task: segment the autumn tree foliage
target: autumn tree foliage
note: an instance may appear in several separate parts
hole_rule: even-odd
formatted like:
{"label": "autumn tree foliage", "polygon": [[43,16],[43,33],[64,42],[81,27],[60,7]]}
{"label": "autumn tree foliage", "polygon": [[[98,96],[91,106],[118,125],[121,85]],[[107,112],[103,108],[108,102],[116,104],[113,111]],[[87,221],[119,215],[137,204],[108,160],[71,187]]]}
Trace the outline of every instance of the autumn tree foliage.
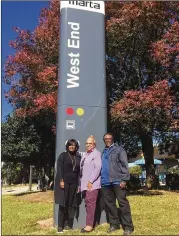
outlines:
{"label": "autumn tree foliage", "polygon": [[106,25],[107,33],[106,31],[107,41],[107,53],[108,57],[107,64],[107,71],[109,79],[109,83],[112,88],[110,95],[111,98],[122,97],[125,90],[132,89],[144,88],[149,85],[151,85],[156,81],[162,80],[169,76],[169,70],[161,66],[161,61],[155,60],[153,56],[160,52],[160,48],[154,50],[154,43],[158,44],[166,32],[170,31],[173,26],[171,20],[178,22],[178,2],[159,2],[155,1],[149,2],[148,1],[126,2],[114,1],[116,2],[109,2],[106,6],[106,10],[107,20]]}
{"label": "autumn tree foliage", "polygon": [[163,34],[162,38],[156,42],[155,41],[152,45],[152,54],[155,60],[159,62],[166,70],[168,72],[169,80],[172,85],[172,87],[175,91],[176,97],[179,102],[179,23],[177,20],[173,20],[171,26],[167,32]]}
{"label": "autumn tree foliage", "polygon": [[7,99],[13,106],[18,115],[23,116],[33,115],[43,110],[56,113],[57,101],[57,93],[58,79],[57,75],[58,71],[59,43],[59,1],[51,1],[48,9],[42,9],[39,20],[39,24],[33,32],[26,30],[22,30],[16,27],[14,29],[18,34],[17,38],[13,41],[10,42],[10,46],[16,50],[14,55],[9,56],[5,64],[5,75],[4,82],[10,85],[10,89],[6,94]]}
{"label": "autumn tree foliage", "polygon": [[162,36],[161,40],[156,41],[158,42],[153,43],[153,54],[156,59],[164,66],[166,67],[173,66],[177,70],[179,66],[179,23],[178,21],[174,21],[171,25],[170,29]]}
{"label": "autumn tree foliage", "polygon": [[111,112],[113,116],[113,119],[117,119],[125,123],[130,123],[134,122],[136,129],[140,134],[140,131],[150,132],[154,129],[159,130],[162,125],[163,130],[165,126],[169,126],[173,120],[172,113],[172,107],[174,104],[175,98],[172,94],[168,84],[168,80],[164,80],[157,82],[152,86],[147,87],[146,89],[136,90],[129,90],[125,92],[123,98],[119,100],[121,102],[115,101],[112,107]]}
{"label": "autumn tree foliage", "polygon": [[160,143],[159,147],[162,152],[163,152],[163,150],[167,151],[168,153],[175,154],[176,158],[179,158],[179,138],[178,134],[179,126],[179,92],[179,24],[178,19],[176,20],[175,18],[171,20],[172,24],[169,30],[163,34],[162,38],[156,42],[152,44],[152,54],[155,60],[160,63],[165,68],[166,72],[167,72],[166,77],[168,76],[168,80],[173,91],[175,95],[176,100],[176,104],[174,109],[173,110],[173,115],[176,119],[174,121],[172,125],[172,133],[169,133],[165,136],[163,136],[163,142]]}
{"label": "autumn tree foliage", "polygon": [[112,105],[111,112],[113,121],[116,126],[122,125],[132,127],[131,131],[138,135],[139,139],[141,142],[146,164],[146,170],[148,177],[148,187],[150,187],[150,183],[153,178],[155,172],[153,160],[154,151],[153,146],[153,137],[158,135],[162,132],[168,132],[171,128],[172,124],[174,121],[172,111],[172,107],[174,110],[175,101],[175,97],[173,96],[167,80],[163,80],[158,82],[155,82],[153,86],[149,86],[148,88],[139,90],[129,90],[125,92],[123,98],[114,102]]}
{"label": "autumn tree foliage", "polygon": [[[138,1],[134,2],[116,1],[106,2],[106,49],[107,59],[106,63],[107,79],[107,86],[109,110],[112,104],[111,114],[109,111],[109,119],[113,121],[113,128],[119,131],[119,136],[128,150],[139,150],[138,142],[142,142],[142,147],[147,165],[147,177],[150,183],[155,175],[154,171],[153,154],[153,145],[152,140],[154,133],[160,134],[166,132],[172,119],[173,112],[175,111],[175,118],[177,121],[177,114],[178,84],[178,42],[179,6],[178,2],[174,1],[167,2],[163,1]],[[15,54],[10,56],[6,62],[5,67],[5,75],[4,82],[8,84],[10,89],[6,94],[7,99],[13,106],[17,115],[25,117],[44,114],[51,117],[56,114],[57,101],[59,45],[60,35],[59,26],[60,10],[59,1],[52,0],[49,5],[49,9],[42,9],[38,25],[34,31],[15,29],[18,35],[16,39],[10,43],[11,47],[15,49]]]}
{"label": "autumn tree foliage", "polygon": [[2,149],[3,161],[6,162],[12,161],[15,163],[22,163],[24,169],[29,169],[29,164],[33,164],[38,169],[45,168],[46,175],[50,176],[54,166],[55,148],[55,136],[52,128],[55,124],[55,120],[57,104],[58,70],[59,46],[59,1],[51,1],[48,9],[42,9],[41,12],[38,25],[33,32],[15,27],[14,29],[17,33],[17,37],[14,41],[10,41],[10,45],[15,51],[14,55],[10,55],[7,60],[4,67],[5,75],[4,82],[9,85],[9,91],[7,91],[5,95],[8,101],[14,107],[14,113],[12,117],[8,117],[2,128],[3,136],[3,145]]}
{"label": "autumn tree foliage", "polygon": [[153,148],[153,138],[169,132],[172,123],[178,123],[176,115],[174,121],[174,111],[177,115],[178,106],[176,102],[177,94],[177,89],[172,89],[176,86],[178,79],[178,75],[175,68],[177,68],[178,32],[174,33],[178,28],[178,11],[179,7],[177,2],[143,2],[116,2],[108,2],[106,9],[107,15],[107,52],[108,56],[107,65],[107,76],[109,104],[111,104],[111,111],[110,116],[113,122],[113,131],[119,130],[119,134],[120,140],[125,142],[128,138],[136,144],[136,149],[139,148],[138,143],[141,142],[146,164],[147,186],[152,187],[155,183],[155,171],[153,157],[154,153]]}
{"label": "autumn tree foliage", "polygon": [[[125,2],[115,1],[106,3],[106,15],[107,57],[108,55],[107,65],[108,79],[110,74],[109,86],[113,88],[110,92],[110,98],[114,99],[116,97],[123,96],[123,92],[128,89],[135,89],[139,87],[144,87],[151,84],[156,80],[166,79],[161,66],[151,60],[151,53],[152,47],[151,43],[157,43],[165,32],[171,28],[170,19],[177,22],[178,4],[169,2]],[[57,80],[59,51],[59,27],[60,7],[58,1],[51,1],[48,9],[42,9],[39,20],[39,24],[33,32],[26,30],[22,30],[18,28],[14,28],[18,35],[16,39],[10,43],[10,46],[15,49],[15,55],[10,55],[5,65],[5,75],[4,82],[10,85],[10,90],[6,94],[7,99],[14,107],[17,113],[24,115],[37,113],[41,110],[50,110],[56,113],[58,78]],[[153,56],[160,50],[156,48]]]}

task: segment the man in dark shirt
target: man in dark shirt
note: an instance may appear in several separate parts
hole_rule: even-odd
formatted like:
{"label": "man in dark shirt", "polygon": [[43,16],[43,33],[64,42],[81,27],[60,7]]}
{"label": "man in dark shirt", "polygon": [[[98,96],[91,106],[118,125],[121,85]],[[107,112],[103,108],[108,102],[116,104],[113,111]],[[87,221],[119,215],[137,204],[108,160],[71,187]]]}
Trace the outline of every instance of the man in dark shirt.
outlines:
{"label": "man in dark shirt", "polygon": [[[134,227],[132,221],[130,206],[128,201],[126,197],[126,181],[128,181],[130,177],[129,173],[128,168],[127,154],[123,148],[115,144],[113,140],[113,135],[109,133],[106,133],[103,138],[106,146],[102,154],[102,165],[101,178],[102,190],[104,198],[105,204],[106,204],[109,215],[110,228],[108,230],[108,234],[120,228],[120,222],[124,230],[124,235],[130,235],[134,231]],[[118,200],[121,215],[120,216],[121,219],[119,219],[118,210],[116,204],[116,198]]]}

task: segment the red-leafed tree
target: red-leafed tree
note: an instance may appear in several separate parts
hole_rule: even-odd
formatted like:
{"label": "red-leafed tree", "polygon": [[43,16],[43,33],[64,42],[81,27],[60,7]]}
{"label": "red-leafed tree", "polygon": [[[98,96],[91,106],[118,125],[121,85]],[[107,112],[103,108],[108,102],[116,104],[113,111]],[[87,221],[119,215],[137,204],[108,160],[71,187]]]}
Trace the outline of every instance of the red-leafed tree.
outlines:
{"label": "red-leafed tree", "polygon": [[51,112],[56,112],[57,102],[57,93],[58,79],[57,74],[58,70],[59,46],[59,12],[60,10],[58,1],[51,1],[50,4],[49,9],[42,9],[39,20],[39,24],[33,32],[26,30],[22,30],[16,27],[14,29],[18,34],[17,38],[13,41],[9,45],[17,51],[14,55],[9,56],[5,64],[5,73],[4,82],[10,85],[10,89],[6,94],[8,101],[12,104],[18,115],[23,116],[32,115],[36,114],[40,111]]}
{"label": "red-leafed tree", "polygon": [[[162,2],[158,1],[154,2],[142,1],[131,2],[111,1],[106,3],[106,42],[107,64],[107,82],[108,100],[109,108],[112,103],[116,99],[120,105],[120,99],[127,99],[125,92],[133,90],[135,96],[140,97],[136,107],[140,111],[142,105],[141,100],[142,94],[151,94],[151,101],[153,96],[152,87],[147,90],[148,86],[154,86],[156,91],[157,82],[163,81],[160,85],[168,95],[177,97],[177,89],[173,90],[174,95],[169,95],[167,84],[165,80],[169,81],[171,86],[177,85],[178,75],[176,71],[178,60],[177,54],[178,43],[175,30],[178,30],[178,21],[179,6],[178,2]],[[5,65],[5,83],[9,84],[10,89],[6,94],[7,99],[13,106],[17,114],[24,116],[46,113],[56,113],[57,101],[57,91],[58,81],[57,76],[59,52],[59,23],[60,13],[59,2],[54,0],[50,2],[49,9],[43,9],[41,13],[38,26],[33,32],[16,29],[18,36],[15,41],[11,42],[11,46],[16,50],[14,55],[10,55]],[[138,143],[140,139],[136,131],[134,123],[121,123],[118,113],[112,112],[109,116],[110,120],[112,114],[115,128],[120,123],[120,137],[127,146],[128,150],[132,149],[138,150]],[[153,166],[153,146],[151,140],[151,134],[149,131],[145,139],[150,141],[151,145],[150,155],[144,152],[146,160],[150,165],[148,173],[154,175]],[[146,122],[153,120],[153,113],[148,112],[148,117]],[[160,130],[158,125],[155,125],[156,132],[162,132],[166,131],[167,124],[164,130]],[[158,110],[154,109],[155,111],[159,112],[161,103],[156,101]],[[166,118],[166,124],[170,123],[170,114]],[[165,50],[170,45],[170,51]],[[163,55],[167,52],[169,52],[166,57]],[[149,128],[151,123],[145,125]],[[160,116],[164,115],[161,111]],[[161,125],[163,118],[161,117]],[[146,112],[151,110],[149,108]]]}
{"label": "red-leafed tree", "polygon": [[[43,168],[48,176],[54,166],[55,136],[52,127],[55,126],[55,121],[57,102],[58,71],[59,45],[59,18],[60,12],[59,1],[51,1],[48,9],[42,9],[40,16],[38,25],[33,32],[26,30],[22,30],[17,27],[13,29],[17,32],[17,37],[14,41],[10,41],[10,45],[15,51],[14,55],[10,55],[6,61],[4,69],[5,73],[4,82],[9,85],[9,91],[7,91],[5,95],[9,103],[13,106],[16,119],[22,120],[22,125],[24,122],[29,130],[30,130],[32,126],[36,127],[35,131],[40,138],[41,144],[31,142],[29,145],[32,156],[26,146],[23,147],[28,155],[25,156],[23,160],[25,165],[29,165],[32,158],[35,159],[33,164],[38,168]],[[24,152],[18,152],[18,146],[21,141],[25,145],[28,140],[23,140],[27,135],[29,140],[33,140],[30,133],[23,135],[24,129],[20,122],[17,125],[16,129],[21,130],[21,135],[17,137],[14,137],[18,145],[12,150],[12,146],[16,144],[4,146],[10,154],[12,152],[17,161],[21,161],[20,159]],[[36,152],[32,152],[31,148],[33,145],[38,149]],[[7,118],[5,125],[9,127],[10,118]],[[8,155],[4,154],[4,161],[8,161]]]}
{"label": "red-leafed tree", "polygon": [[[178,4],[169,2],[125,2],[115,1],[106,3],[106,19],[107,41],[107,71],[111,75],[110,82],[114,88],[109,97],[113,97],[117,92],[117,97],[121,96],[126,89],[133,89],[150,85],[156,80],[165,79],[163,75],[163,70],[152,61],[150,57],[149,50],[151,43],[161,38],[162,34],[171,27],[170,19],[175,19],[178,12]],[[60,40],[59,29],[60,7],[58,1],[51,1],[48,9],[42,9],[38,25],[34,31],[32,32],[15,28],[19,36],[9,44],[16,50],[15,54],[10,56],[6,62],[5,67],[5,75],[4,82],[10,85],[10,91],[6,93],[6,97],[16,110],[16,112],[22,115],[29,114],[33,114],[42,110],[50,110],[56,113],[58,79],[57,78],[59,51],[59,38]]]}
{"label": "red-leafed tree", "polygon": [[164,34],[161,40],[159,40],[155,43],[153,43],[153,55],[162,65],[166,67],[173,66],[176,70],[179,69],[179,22],[177,21],[173,21],[175,22],[172,22],[170,29]]}
{"label": "red-leafed tree", "polygon": [[173,135],[174,132],[170,133],[168,133],[167,136],[164,136],[163,144],[162,142],[159,147],[160,147],[161,151],[166,150],[170,153],[175,155],[178,159],[179,157],[179,146],[178,129],[179,131],[178,122],[179,118],[178,115],[179,110],[177,109],[179,106],[179,23],[178,19],[172,19],[171,22],[171,26],[169,30],[163,34],[162,38],[156,42],[152,43],[152,49],[151,51],[154,58],[154,59],[162,65],[168,73],[168,79],[170,83],[171,88],[173,91],[175,95],[176,101],[176,107],[173,111],[173,114],[176,119],[174,124],[173,125],[173,130],[175,133],[175,135]]}
{"label": "red-leafed tree", "polygon": [[179,103],[179,21],[173,20],[170,29],[165,33],[164,34],[161,39],[156,42],[155,41],[152,45],[152,54],[156,61],[160,62],[163,67],[169,72],[170,78],[170,82],[172,85],[172,87],[175,91],[176,97]]}
{"label": "red-leafed tree", "polygon": [[138,90],[129,90],[125,92],[123,98],[114,102],[111,109],[112,119],[114,123],[118,126],[119,124],[127,126],[132,127],[133,132],[135,132],[138,136],[142,146],[142,150],[144,154],[146,166],[147,186],[150,187],[155,183],[155,170],[153,160],[154,153],[153,144],[153,138],[155,133],[167,132],[171,129],[172,125],[175,121],[173,118],[172,111],[175,107],[175,98],[172,94],[170,87],[169,89],[168,81],[164,80],[163,81],[157,82],[152,86],[150,86],[146,89]]}
{"label": "red-leafed tree", "polygon": [[[108,58],[107,63],[107,70],[109,78],[109,82],[112,88],[110,95],[110,97],[122,97],[125,90],[130,89],[144,88],[149,85],[152,85],[155,81],[159,81],[168,78],[172,75],[168,68],[161,66],[161,61],[155,60],[154,61],[153,44],[161,41],[165,33],[170,31],[172,26],[172,22],[178,22],[179,4],[176,2],[160,2],[154,1],[150,2],[146,1],[134,2],[124,2],[116,1],[114,2],[109,2],[106,6],[106,11],[107,19],[106,23],[107,53]],[[177,46],[177,39],[173,40],[174,48]],[[156,52],[160,53],[159,47]],[[175,34],[173,29],[173,34]]]}
{"label": "red-leafed tree", "polygon": [[[139,146],[139,141],[142,145],[142,148],[146,162],[147,173],[147,183],[149,187],[152,187],[155,181],[155,173],[153,155],[153,139],[160,135],[160,138],[170,130],[174,111],[178,111],[176,102],[177,94],[177,90],[171,90],[174,93],[170,95],[167,80],[172,89],[173,85],[172,81],[178,81],[177,73],[174,74],[174,69],[177,65],[173,59],[176,54],[178,40],[177,36],[170,40],[173,44],[173,48],[170,49],[171,54],[167,55],[168,61],[174,64],[164,65],[162,61],[166,49],[164,46],[163,53],[157,47],[162,39],[167,45],[169,39],[168,35],[175,34],[178,22],[179,4],[176,2],[150,2],[146,1],[136,2],[122,2],[117,1],[108,3],[106,8],[107,18],[107,31],[106,35],[107,39],[107,67],[108,101],[109,105],[112,104],[112,109],[109,116],[113,121],[113,129],[120,141],[125,145],[128,150],[132,149],[138,152]],[[163,40],[166,36],[168,40]],[[178,122],[175,119],[175,124]]]}

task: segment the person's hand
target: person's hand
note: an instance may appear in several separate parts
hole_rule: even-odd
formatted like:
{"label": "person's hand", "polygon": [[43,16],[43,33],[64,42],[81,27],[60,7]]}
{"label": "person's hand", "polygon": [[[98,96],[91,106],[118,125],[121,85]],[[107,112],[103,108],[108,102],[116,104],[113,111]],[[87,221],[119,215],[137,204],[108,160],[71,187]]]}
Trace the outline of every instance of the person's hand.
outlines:
{"label": "person's hand", "polygon": [[78,185],[77,192],[78,194],[81,190],[79,186]]}
{"label": "person's hand", "polygon": [[88,182],[87,189],[90,190],[92,189],[93,185],[91,182]]}
{"label": "person's hand", "polygon": [[64,188],[64,181],[60,181],[60,187],[63,188]]}
{"label": "person's hand", "polygon": [[120,186],[122,189],[126,187],[126,182],[122,181],[120,184]]}

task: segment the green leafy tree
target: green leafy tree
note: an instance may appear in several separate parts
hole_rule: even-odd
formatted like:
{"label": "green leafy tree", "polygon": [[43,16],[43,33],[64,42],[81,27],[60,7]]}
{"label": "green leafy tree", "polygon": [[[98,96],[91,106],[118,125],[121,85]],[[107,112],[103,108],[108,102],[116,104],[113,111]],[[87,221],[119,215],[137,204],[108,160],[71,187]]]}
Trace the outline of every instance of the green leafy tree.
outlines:
{"label": "green leafy tree", "polygon": [[[15,164],[22,163],[26,172],[26,181],[28,173],[30,164],[34,165],[40,171],[44,166],[45,172],[50,175],[51,169],[54,165],[55,140],[55,136],[51,129],[51,124],[46,120],[46,116],[36,116],[32,119],[31,117],[27,118],[20,117],[14,114],[7,118],[7,121],[2,123],[2,162],[12,162]],[[50,116],[48,113],[48,117]]]}
{"label": "green leafy tree", "polygon": [[33,156],[35,156],[35,154],[39,152],[40,148],[41,141],[40,137],[36,131],[34,125],[32,124],[28,124],[24,118],[19,117],[15,115],[10,115],[7,119],[7,121],[2,123],[2,155],[2,161],[7,162],[7,161],[16,163],[18,162],[22,162],[26,159],[33,161]]}
{"label": "green leafy tree", "polygon": [[168,169],[169,173],[174,174],[175,174],[179,175],[179,167],[177,167],[175,168],[173,167]]}
{"label": "green leafy tree", "polygon": [[23,175],[23,170],[22,172],[23,165],[19,163],[16,164],[12,162],[6,162],[8,163],[4,163],[2,167],[1,172],[2,180],[9,185],[18,183],[22,183]]}
{"label": "green leafy tree", "polygon": [[129,171],[131,175],[133,175],[138,176],[142,174],[142,168],[138,165],[134,166],[133,166],[129,168]]}

